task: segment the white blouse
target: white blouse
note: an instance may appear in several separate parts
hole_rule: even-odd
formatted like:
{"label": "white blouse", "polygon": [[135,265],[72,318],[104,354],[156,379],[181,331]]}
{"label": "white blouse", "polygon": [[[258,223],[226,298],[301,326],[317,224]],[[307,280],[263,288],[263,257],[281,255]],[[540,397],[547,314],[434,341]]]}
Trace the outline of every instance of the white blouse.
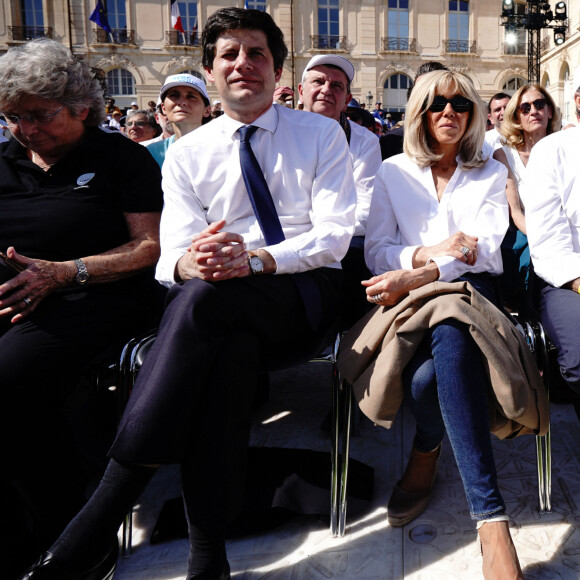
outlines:
{"label": "white blouse", "polygon": [[370,270],[376,274],[397,269],[413,269],[412,258],[418,246],[434,246],[459,231],[478,238],[478,260],[472,267],[451,256],[432,256],[433,261],[438,265],[440,275],[439,280],[449,282],[467,272],[477,273],[486,272],[499,276],[503,271],[500,246],[509,225],[507,197],[505,193],[507,170],[504,165],[490,158],[481,168],[464,169],[459,158],[457,167],[439,202],[430,166],[421,168],[405,154],[400,154],[384,161],[376,177],[365,239],[365,259]]}
{"label": "white blouse", "polygon": [[518,188],[519,189],[524,177],[526,168],[517,150],[506,145],[502,147],[507,159],[508,163],[516,181]]}

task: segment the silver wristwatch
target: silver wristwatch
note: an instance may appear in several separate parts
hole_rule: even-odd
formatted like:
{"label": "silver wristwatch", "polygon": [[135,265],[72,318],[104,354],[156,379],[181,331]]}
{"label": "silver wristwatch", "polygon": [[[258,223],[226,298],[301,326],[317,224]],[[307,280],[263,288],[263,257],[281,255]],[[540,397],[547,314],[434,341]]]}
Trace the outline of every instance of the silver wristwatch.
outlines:
{"label": "silver wristwatch", "polygon": [[263,274],[264,270],[264,264],[262,260],[257,256],[250,256],[248,263],[251,271],[253,275]]}
{"label": "silver wristwatch", "polygon": [[77,285],[82,286],[87,283],[89,278],[89,274],[86,267],[84,263],[81,259],[73,259],[78,271],[75,277],[75,281]]}

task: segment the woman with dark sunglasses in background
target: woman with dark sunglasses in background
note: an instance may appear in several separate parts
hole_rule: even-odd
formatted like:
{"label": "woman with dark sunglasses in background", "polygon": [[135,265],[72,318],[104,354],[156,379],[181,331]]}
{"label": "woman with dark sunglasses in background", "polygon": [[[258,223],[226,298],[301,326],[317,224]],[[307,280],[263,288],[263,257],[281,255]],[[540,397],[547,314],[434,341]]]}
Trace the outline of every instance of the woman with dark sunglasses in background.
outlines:
{"label": "woman with dark sunglasses in background", "polygon": [[535,144],[548,135],[561,129],[560,115],[550,95],[543,87],[534,84],[521,87],[511,98],[504,113],[504,118],[501,128],[503,146],[494,152],[494,157],[508,168],[508,177],[506,189],[510,212],[510,226],[502,245],[502,256],[504,264],[504,275],[502,279],[502,289],[503,297],[509,307],[520,312],[527,308],[526,291],[528,284],[530,264],[530,256],[527,239],[523,205],[520,198],[519,189],[524,176],[530,153]]}
{"label": "woman with dark sunglasses in background", "polygon": [[[431,292],[425,302],[436,299],[439,292],[464,293],[465,284],[444,285],[438,282],[467,282],[492,303],[482,300],[492,318],[504,318],[498,309],[497,278],[502,272],[500,245],[508,226],[508,206],[505,193],[507,171],[499,162],[482,156],[486,117],[486,109],[469,78],[453,71],[434,71],[419,78],[407,105],[403,154],[385,160],[376,176],[365,242],[365,259],[375,277],[363,282],[369,302],[390,308],[373,311],[348,334],[340,363],[341,370],[352,385],[362,410],[375,422],[389,428],[403,397],[416,421],[416,432],[409,462],[388,503],[388,522],[393,526],[404,526],[426,510],[435,478],[443,438],[446,431],[464,484],[472,520],[477,520],[483,555],[483,571],[486,579],[523,579],[509,527],[506,507],[499,491],[491,442],[488,397],[490,393],[489,365],[465,322],[447,312],[441,321],[431,321],[420,329],[424,334],[405,335],[402,342],[413,343],[413,350],[388,362],[375,355],[409,320],[385,318],[400,306],[406,318],[417,304],[404,302],[411,291],[416,290],[410,298]],[[386,325],[382,347],[367,339],[381,321]],[[397,387],[381,382],[384,366],[394,364]],[[369,368],[359,375],[359,361],[375,348]],[[501,340],[495,326],[490,333],[492,341]]]}

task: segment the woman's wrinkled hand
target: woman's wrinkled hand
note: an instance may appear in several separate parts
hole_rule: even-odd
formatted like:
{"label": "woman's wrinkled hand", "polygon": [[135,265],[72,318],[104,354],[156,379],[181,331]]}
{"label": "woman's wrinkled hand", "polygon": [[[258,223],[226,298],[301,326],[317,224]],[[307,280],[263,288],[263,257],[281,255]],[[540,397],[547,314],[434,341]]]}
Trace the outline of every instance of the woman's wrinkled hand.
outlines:
{"label": "woman's wrinkled hand", "polygon": [[15,248],[11,247],[6,251],[9,258],[25,267],[25,270],[4,284],[0,285],[0,317],[12,316],[11,322],[18,322],[34,311],[42,300],[57,289],[69,285],[74,278],[75,270],[66,262],[54,262],[28,258],[16,252]]}
{"label": "woman's wrinkled hand", "polygon": [[458,232],[434,246],[426,246],[418,248],[413,257],[413,266],[416,267],[424,266],[430,258],[441,256],[450,256],[464,262],[468,265],[472,266],[476,263],[478,255],[477,237],[467,235],[462,232]]}
{"label": "woman's wrinkled hand", "polygon": [[411,270],[396,270],[384,273],[361,282],[366,288],[367,300],[374,304],[382,306],[393,306],[408,295],[411,290],[418,288],[430,282],[437,280],[439,273],[437,266],[433,263],[424,267]]}

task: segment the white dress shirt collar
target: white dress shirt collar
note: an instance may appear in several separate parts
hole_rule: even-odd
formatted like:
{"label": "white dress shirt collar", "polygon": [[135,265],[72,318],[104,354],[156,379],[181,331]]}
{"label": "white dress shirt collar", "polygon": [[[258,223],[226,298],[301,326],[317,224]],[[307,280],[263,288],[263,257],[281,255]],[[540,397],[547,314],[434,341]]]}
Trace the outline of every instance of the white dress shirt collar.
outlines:
{"label": "white dress shirt collar", "polygon": [[262,129],[269,131],[270,133],[274,133],[278,125],[279,118],[277,109],[275,108],[280,105],[273,105],[264,113],[253,122],[248,124],[241,122],[230,117],[226,114],[222,115],[225,133],[229,135],[234,136],[240,127],[248,125],[256,126]]}

